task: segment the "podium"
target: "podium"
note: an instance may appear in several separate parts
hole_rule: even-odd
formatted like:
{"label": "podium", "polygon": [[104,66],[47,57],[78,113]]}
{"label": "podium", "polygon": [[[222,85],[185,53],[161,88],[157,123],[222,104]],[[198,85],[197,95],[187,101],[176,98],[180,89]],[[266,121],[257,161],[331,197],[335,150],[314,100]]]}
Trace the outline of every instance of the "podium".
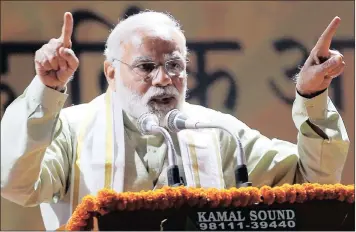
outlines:
{"label": "podium", "polygon": [[317,230],[332,231],[355,231],[355,225],[354,186],[334,185],[305,184],[301,185],[285,185],[273,188],[265,186],[261,188],[250,187],[236,188],[225,190],[190,188],[181,187],[173,188],[166,187],[160,190],[132,193],[128,192],[122,193],[116,193],[111,190],[103,190],[99,192],[97,197],[91,196],[85,197],[74,213],[66,226],[67,230],[87,230],[120,231],[160,230],[171,231],[179,230],[228,231],[261,231],[265,230],[272,231],[313,231]]}

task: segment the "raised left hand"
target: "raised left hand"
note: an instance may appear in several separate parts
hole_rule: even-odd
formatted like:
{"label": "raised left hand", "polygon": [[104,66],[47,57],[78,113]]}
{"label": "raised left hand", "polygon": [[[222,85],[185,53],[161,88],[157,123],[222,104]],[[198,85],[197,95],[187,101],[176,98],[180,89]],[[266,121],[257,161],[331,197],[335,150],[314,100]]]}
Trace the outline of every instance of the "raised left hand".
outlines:
{"label": "raised left hand", "polygon": [[331,22],[323,33],[320,37],[315,46],[312,50],[309,56],[297,77],[297,82],[296,87],[299,93],[303,95],[309,95],[328,88],[332,80],[343,73],[345,65],[345,63],[343,60],[343,55],[337,51],[333,50],[330,50],[331,41],[339,25],[341,20],[339,17],[335,17]]}

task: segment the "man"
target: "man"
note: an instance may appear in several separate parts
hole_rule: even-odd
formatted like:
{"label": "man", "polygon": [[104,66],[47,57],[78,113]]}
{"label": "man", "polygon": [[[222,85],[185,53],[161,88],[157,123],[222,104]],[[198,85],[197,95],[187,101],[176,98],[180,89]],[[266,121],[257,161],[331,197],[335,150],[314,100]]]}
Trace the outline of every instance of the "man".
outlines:
{"label": "man", "polygon": [[[167,147],[161,135],[141,135],[136,125],[139,116],[150,111],[161,119],[172,109],[179,109],[190,117],[198,117],[202,120],[218,122],[229,127],[241,140],[245,152],[250,181],[257,187],[265,185],[273,186],[288,183],[316,182],[321,183],[339,183],[348,150],[349,140],[342,119],[328,97],[328,88],[332,80],[343,72],[345,64],[339,52],[330,50],[330,44],[341,18],[335,17],[319,39],[296,79],[296,97],[293,108],[293,119],[298,130],[298,145],[275,139],[270,140],[232,116],[185,102],[187,83],[186,63],[187,57],[186,40],[178,24],[171,16],[156,12],[143,12],[120,22],[111,33],[107,41],[105,53],[104,71],[109,85],[108,91],[89,103],[62,109],[67,96],[65,88],[80,63],[71,48],[73,21],[71,13],[65,13],[61,37],[52,39],[35,53],[36,76],[26,91],[7,108],[1,123],[1,193],[3,197],[23,206],[33,206],[41,204],[46,229],[54,229],[65,222],[83,196],[96,193],[100,189],[106,187],[119,191],[136,191],[160,188],[166,184]],[[171,135],[177,152],[177,160],[183,177],[188,186],[226,188],[235,187],[236,145],[230,135],[218,129],[187,130]]]}

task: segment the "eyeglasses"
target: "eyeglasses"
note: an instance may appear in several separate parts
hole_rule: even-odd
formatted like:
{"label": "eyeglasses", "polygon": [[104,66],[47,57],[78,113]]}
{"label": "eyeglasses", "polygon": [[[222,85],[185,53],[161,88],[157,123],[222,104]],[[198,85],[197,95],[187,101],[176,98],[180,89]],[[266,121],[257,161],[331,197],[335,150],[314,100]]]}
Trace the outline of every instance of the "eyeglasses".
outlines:
{"label": "eyeglasses", "polygon": [[148,81],[152,80],[157,76],[158,72],[158,67],[163,66],[165,71],[170,78],[185,78],[185,75],[181,75],[186,71],[186,63],[190,61],[181,59],[177,58],[179,59],[174,59],[166,61],[164,64],[157,64],[153,62],[141,62],[135,65],[130,65],[120,60],[116,59],[114,59],[114,61],[118,61],[126,65],[145,82]]}

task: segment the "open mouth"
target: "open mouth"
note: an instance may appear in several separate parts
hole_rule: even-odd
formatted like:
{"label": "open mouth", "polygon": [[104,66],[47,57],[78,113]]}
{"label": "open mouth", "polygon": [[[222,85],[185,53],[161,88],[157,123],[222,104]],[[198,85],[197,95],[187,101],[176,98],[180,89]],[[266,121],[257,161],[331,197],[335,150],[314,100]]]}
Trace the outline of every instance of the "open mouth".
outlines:
{"label": "open mouth", "polygon": [[175,97],[171,96],[155,96],[157,97],[153,97],[151,100],[151,102],[162,105],[167,105],[171,103],[175,100]]}

